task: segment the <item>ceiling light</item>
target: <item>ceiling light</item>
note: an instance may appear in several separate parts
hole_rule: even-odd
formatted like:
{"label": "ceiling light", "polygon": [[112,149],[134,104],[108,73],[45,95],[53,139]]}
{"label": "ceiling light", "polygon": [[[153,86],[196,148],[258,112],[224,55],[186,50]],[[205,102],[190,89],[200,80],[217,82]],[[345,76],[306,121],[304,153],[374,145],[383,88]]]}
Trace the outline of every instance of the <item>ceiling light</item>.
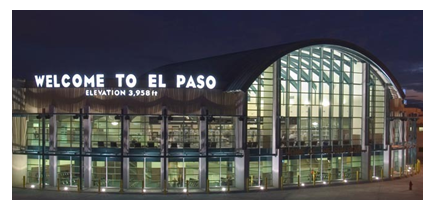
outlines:
{"label": "ceiling light", "polygon": [[110,123],[114,126],[115,126],[119,124],[118,122],[114,121]]}

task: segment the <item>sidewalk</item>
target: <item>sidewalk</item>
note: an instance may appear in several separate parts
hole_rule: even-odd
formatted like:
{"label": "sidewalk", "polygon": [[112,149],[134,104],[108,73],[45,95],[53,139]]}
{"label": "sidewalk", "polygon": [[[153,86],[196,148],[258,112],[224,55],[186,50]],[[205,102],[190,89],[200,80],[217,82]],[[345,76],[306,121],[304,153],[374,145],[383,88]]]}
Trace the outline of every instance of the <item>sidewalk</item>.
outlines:
{"label": "sidewalk", "polygon": [[[299,189],[295,188],[280,190],[245,192],[217,193],[207,194],[166,194],[137,194],[131,193],[129,194],[85,192],[81,193],[75,192],[56,191],[31,189],[12,188],[12,199],[15,200],[423,200],[423,173],[400,179],[380,181],[369,183],[347,183],[342,185],[322,186],[315,187],[311,186],[305,187]],[[414,186],[410,192],[409,188],[409,183],[411,180]]]}

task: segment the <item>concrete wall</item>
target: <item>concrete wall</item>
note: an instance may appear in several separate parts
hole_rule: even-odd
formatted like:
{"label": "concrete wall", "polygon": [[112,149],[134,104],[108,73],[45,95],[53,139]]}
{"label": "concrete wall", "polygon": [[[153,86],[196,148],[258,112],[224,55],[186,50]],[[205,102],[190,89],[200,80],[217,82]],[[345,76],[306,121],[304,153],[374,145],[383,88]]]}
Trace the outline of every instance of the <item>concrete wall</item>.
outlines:
{"label": "concrete wall", "polygon": [[23,181],[23,176],[26,176],[27,166],[27,155],[18,155],[14,154],[16,155],[12,155],[12,187],[22,187]]}

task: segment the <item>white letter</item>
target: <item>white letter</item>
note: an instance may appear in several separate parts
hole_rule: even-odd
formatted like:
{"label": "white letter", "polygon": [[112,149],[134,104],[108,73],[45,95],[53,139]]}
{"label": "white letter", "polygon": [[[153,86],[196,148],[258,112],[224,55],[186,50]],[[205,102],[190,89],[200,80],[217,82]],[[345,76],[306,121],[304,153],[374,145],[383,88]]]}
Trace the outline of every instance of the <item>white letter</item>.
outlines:
{"label": "white letter", "polygon": [[99,87],[104,87],[104,74],[97,74],[96,77],[96,86]]}
{"label": "white letter", "polygon": [[153,87],[157,87],[156,80],[156,75],[154,74],[149,74],[148,77],[149,81],[148,79],[148,84],[150,88]]}
{"label": "white letter", "polygon": [[[126,84],[129,88],[133,88],[137,83],[137,79],[136,78],[133,74],[129,74],[126,78]],[[132,79],[132,84],[131,82]]]}
{"label": "white letter", "polygon": [[163,83],[163,78],[161,74],[159,76],[159,87],[162,88],[166,88],[166,84]]}
{"label": "white letter", "polygon": [[84,76],[84,87],[88,87],[88,84],[90,84],[90,87],[94,87],[95,82],[95,78],[94,75],[89,78],[85,75]]}
{"label": "white letter", "polygon": [[190,75],[189,79],[187,83],[186,88],[191,88],[189,87],[196,88],[195,81],[194,81],[192,76]]}
{"label": "white letter", "polygon": [[115,76],[118,80],[118,87],[122,87],[122,79],[123,79],[125,75],[123,74],[116,74]]}
{"label": "white letter", "polygon": [[35,75],[35,78],[37,87],[42,87],[44,82],[44,77],[46,76],[42,75],[41,76]]}
{"label": "white letter", "polygon": [[197,78],[197,82],[200,84],[197,84],[197,88],[201,89],[204,88],[204,76],[203,75],[199,75]]}
{"label": "white letter", "polygon": [[[213,89],[216,85],[216,79],[212,76],[208,76],[206,79],[206,85],[209,89]],[[209,82],[212,81],[211,83]]]}
{"label": "white letter", "polygon": [[62,77],[61,82],[64,88],[65,86],[65,88],[69,87],[70,83],[65,81],[70,79],[70,76],[68,74],[64,74]]}
{"label": "white letter", "polygon": [[47,88],[51,88],[52,86],[52,75],[46,75],[46,86]]}
{"label": "white letter", "polygon": [[57,83],[57,75],[53,75],[53,87],[58,88],[60,88],[60,84]]}
{"label": "white letter", "polygon": [[[82,84],[82,78],[79,74],[75,74],[72,79],[72,82],[75,88],[76,86],[77,88],[81,86]],[[77,80],[79,81],[76,81]]]}
{"label": "white letter", "polygon": [[183,75],[178,75],[176,76],[177,80],[177,88],[180,88],[181,85],[185,83],[186,79]]}

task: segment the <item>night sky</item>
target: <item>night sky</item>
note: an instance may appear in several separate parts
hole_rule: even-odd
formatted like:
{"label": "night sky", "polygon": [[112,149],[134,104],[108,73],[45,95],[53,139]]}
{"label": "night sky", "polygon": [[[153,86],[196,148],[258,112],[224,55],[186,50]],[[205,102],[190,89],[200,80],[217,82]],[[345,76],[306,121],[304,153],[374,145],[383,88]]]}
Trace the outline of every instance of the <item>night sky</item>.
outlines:
{"label": "night sky", "polygon": [[392,72],[403,88],[407,89],[407,98],[409,105],[417,105],[423,108],[423,11],[216,11],[13,11],[12,16],[12,77],[32,79],[34,74],[42,74],[83,73],[87,74],[106,73],[106,77],[111,76],[118,72],[137,74],[147,72],[162,65],[263,47],[316,38],[335,38],[354,43],[368,50],[382,61]]}

